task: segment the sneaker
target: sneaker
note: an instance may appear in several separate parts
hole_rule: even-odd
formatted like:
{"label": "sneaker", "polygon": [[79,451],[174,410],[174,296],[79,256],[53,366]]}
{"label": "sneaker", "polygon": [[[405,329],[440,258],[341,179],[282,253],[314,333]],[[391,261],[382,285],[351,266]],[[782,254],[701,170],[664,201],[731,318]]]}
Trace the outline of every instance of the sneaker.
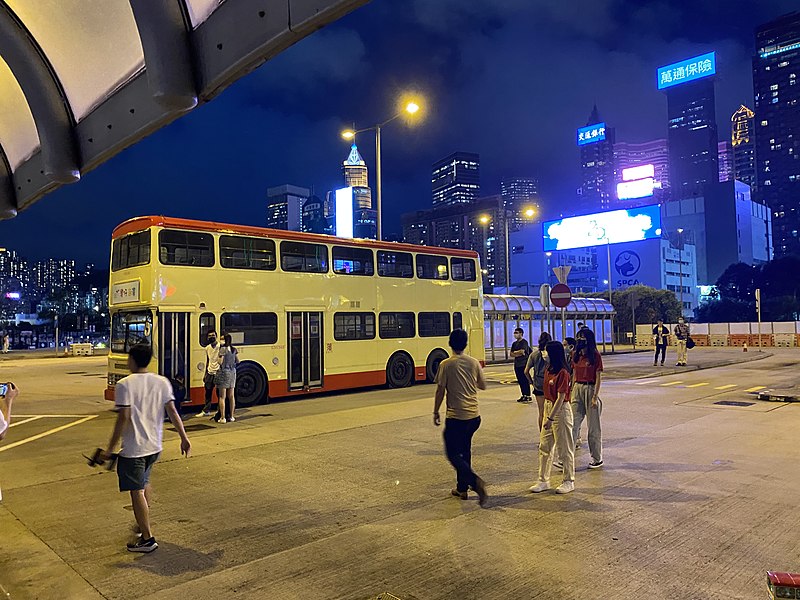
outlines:
{"label": "sneaker", "polygon": [[235,422],[236,418],[232,416],[228,419],[226,420],[229,422]]}
{"label": "sneaker", "polygon": [[657,366],[657,362],[654,362],[653,365],[654,367]]}
{"label": "sneaker", "polygon": [[574,481],[564,481],[555,490],[557,494],[566,494],[574,491]]}
{"label": "sneaker", "polygon": [[484,508],[488,499],[488,494],[486,490],[486,485],[484,481],[479,477],[477,477],[474,489],[478,495],[479,501],[479,505]]}
{"label": "sneaker", "polygon": [[459,498],[462,500],[467,500],[468,498],[468,491],[466,491],[462,492],[456,489],[452,489],[451,491],[451,495]]}
{"label": "sneaker", "polygon": [[529,491],[533,493],[540,493],[549,490],[550,486],[549,482],[544,481],[540,481],[534,485],[529,488]]}
{"label": "sneaker", "polygon": [[604,465],[603,460],[597,461],[592,460],[589,464],[588,467],[590,469],[595,469],[600,468]]}
{"label": "sneaker", "polygon": [[560,461],[553,461],[552,468],[559,470],[563,470],[563,463]]}
{"label": "sneaker", "polygon": [[521,397],[517,399],[518,404],[519,403],[521,403],[525,402],[525,396],[521,396]]}
{"label": "sneaker", "polygon": [[155,538],[151,537],[150,539],[146,540],[139,538],[137,541],[128,543],[126,546],[128,551],[133,552],[137,552],[148,553],[153,551],[158,548],[158,545]]}
{"label": "sneaker", "polygon": [[225,418],[221,418],[216,422],[220,424],[225,424],[227,422]]}
{"label": "sneaker", "polygon": [[200,417],[210,416],[212,413],[209,411],[202,411],[195,416]]}
{"label": "sneaker", "polygon": [[523,402],[526,403],[532,403],[532,398],[529,396],[525,396]]}

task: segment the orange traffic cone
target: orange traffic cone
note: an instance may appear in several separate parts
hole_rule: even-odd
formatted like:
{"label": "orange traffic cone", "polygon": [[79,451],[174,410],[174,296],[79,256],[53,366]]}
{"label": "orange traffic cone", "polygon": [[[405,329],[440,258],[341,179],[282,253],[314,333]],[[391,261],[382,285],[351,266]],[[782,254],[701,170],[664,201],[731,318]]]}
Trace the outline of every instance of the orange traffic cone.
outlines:
{"label": "orange traffic cone", "polygon": [[748,352],[748,347],[747,343],[744,343],[743,348],[743,352]]}

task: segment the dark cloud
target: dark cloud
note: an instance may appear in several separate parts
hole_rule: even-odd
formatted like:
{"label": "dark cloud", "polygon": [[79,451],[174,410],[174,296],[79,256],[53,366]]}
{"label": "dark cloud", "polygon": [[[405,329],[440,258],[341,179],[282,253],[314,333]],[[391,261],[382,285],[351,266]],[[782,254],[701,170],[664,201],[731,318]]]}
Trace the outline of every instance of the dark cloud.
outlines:
{"label": "dark cloud", "polygon": [[[0,223],[0,243],[34,257],[54,255],[106,262],[111,228],[124,219],[151,212],[255,224],[264,223],[266,187],[287,183],[314,187],[318,194],[339,185],[347,146],[339,137],[340,128],[353,122],[363,128],[393,115],[398,94],[410,87],[424,92],[428,106],[425,122],[411,128],[399,122],[386,127],[383,137],[385,230],[398,230],[401,212],[430,207],[430,164],[455,149],[480,152],[484,193],[497,192],[501,176],[537,174],[550,202],[569,203],[580,177],[573,130],[585,122],[594,102],[621,140],[640,141],[666,135],[666,101],[655,88],[656,67],[710,50],[718,51],[718,119],[722,139],[726,135],[730,115],[741,103],[752,104],[751,60],[754,26],[796,8],[796,0],[667,1],[598,0],[375,0],[342,20],[300,42],[224,92],[220,97],[119,155],[75,185],[62,188],[13,220]],[[373,138],[360,136],[359,147],[374,174]]]}

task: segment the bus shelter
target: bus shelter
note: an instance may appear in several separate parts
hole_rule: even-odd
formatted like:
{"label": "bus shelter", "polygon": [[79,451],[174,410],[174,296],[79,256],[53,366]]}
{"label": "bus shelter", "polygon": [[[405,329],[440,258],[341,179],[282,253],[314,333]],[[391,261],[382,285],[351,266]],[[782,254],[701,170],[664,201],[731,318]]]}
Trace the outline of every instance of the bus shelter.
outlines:
{"label": "bus shelter", "polygon": [[574,298],[564,310],[551,306],[543,306],[538,297],[511,295],[497,295],[485,294],[484,299],[485,358],[487,362],[510,360],[510,347],[514,340],[513,333],[517,327],[522,328],[525,337],[531,345],[535,345],[542,331],[548,331],[555,340],[562,340],[566,337],[574,337],[578,323],[583,323],[595,333],[598,345],[602,344],[604,353],[608,344],[613,344],[613,323],[615,312],[613,307],[606,298]]}

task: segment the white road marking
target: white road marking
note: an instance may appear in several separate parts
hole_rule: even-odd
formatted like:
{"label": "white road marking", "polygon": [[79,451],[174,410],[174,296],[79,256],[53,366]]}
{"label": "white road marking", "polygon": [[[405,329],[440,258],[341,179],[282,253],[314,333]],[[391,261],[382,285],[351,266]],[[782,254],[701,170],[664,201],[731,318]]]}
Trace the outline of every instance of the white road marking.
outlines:
{"label": "white road marking", "polygon": [[83,423],[98,417],[98,415],[88,415],[78,420],[46,431],[36,435],[0,447],[0,452],[6,451],[18,446],[25,444],[62,431],[69,428]]}
{"label": "white road marking", "polygon": [[670,386],[681,384],[684,382],[680,381],[673,381],[675,382],[663,383],[665,384],[659,384],[663,387]]}

